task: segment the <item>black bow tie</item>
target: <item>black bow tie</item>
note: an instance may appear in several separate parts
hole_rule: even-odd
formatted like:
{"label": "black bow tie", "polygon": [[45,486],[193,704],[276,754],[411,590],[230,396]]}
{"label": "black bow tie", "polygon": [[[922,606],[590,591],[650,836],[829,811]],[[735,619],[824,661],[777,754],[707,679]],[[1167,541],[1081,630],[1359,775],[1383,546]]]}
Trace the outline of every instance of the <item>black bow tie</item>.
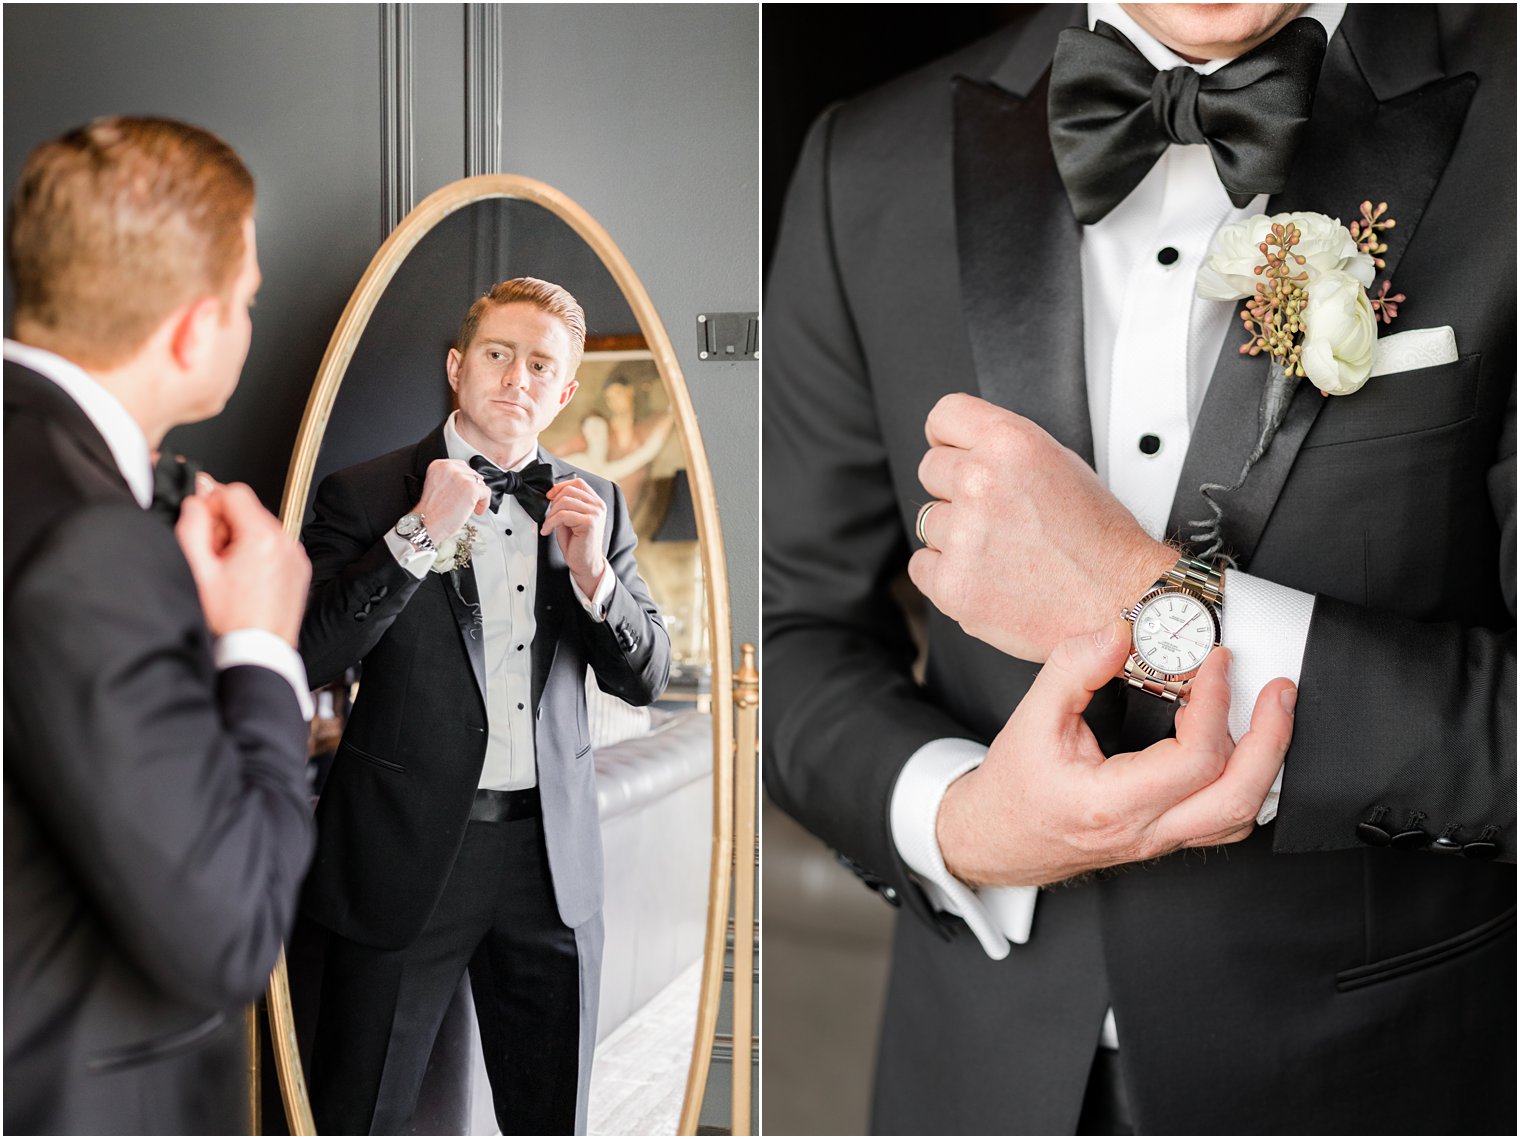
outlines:
{"label": "black bow tie", "polygon": [[1057,164],[1078,221],[1090,225],[1102,219],[1138,185],[1170,144],[1208,144],[1221,181],[1236,207],[1243,207],[1258,193],[1275,193],[1283,189],[1308,118],[1327,42],[1323,26],[1314,18],[1298,18],[1262,44],[1207,77],[1186,66],[1158,72],[1120,32],[1100,20],[1093,31],[1070,27],[1060,34],[1052,68],[1049,95],[1050,136]]}
{"label": "black bow tie", "polygon": [[533,461],[519,471],[504,471],[479,454],[469,459],[470,466],[482,475],[487,485],[492,490],[491,511],[497,511],[504,495],[512,495],[536,523],[542,524],[547,511],[546,491],[553,485],[552,467],[541,461]]}
{"label": "black bow tie", "polygon": [[153,498],[149,508],[151,512],[167,519],[171,525],[177,523],[183,500],[196,492],[196,478],[201,469],[199,464],[182,456],[162,453],[153,469]]}

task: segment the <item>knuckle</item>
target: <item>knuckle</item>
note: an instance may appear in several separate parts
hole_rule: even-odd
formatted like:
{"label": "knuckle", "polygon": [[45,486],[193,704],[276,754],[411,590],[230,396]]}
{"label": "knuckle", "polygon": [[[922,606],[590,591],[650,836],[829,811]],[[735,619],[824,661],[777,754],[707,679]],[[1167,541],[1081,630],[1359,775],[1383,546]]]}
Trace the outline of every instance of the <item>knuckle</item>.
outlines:
{"label": "knuckle", "polygon": [[1259,805],[1240,795],[1233,795],[1225,799],[1221,806],[1219,815],[1221,822],[1234,829],[1248,824],[1254,820]]}
{"label": "knuckle", "polygon": [[1070,837],[1071,844],[1087,855],[1126,860],[1140,849],[1143,837],[1136,834],[1127,811],[1120,804],[1105,796],[1096,802],[1086,802],[1078,813]]}
{"label": "knuckle", "polygon": [[1194,767],[1198,780],[1202,784],[1212,783],[1222,775],[1226,768],[1232,753],[1228,746],[1222,743],[1196,749]]}
{"label": "knuckle", "polygon": [[924,453],[917,467],[917,475],[920,485],[926,486],[932,477],[935,452],[933,448]]}
{"label": "knuckle", "polygon": [[955,392],[942,396],[936,403],[931,411],[931,417],[940,418],[947,416],[952,416],[965,407],[971,397],[964,393]]}
{"label": "knuckle", "polygon": [[971,454],[958,465],[953,483],[957,498],[975,502],[989,498],[1000,482],[995,464],[989,462],[981,456]]}
{"label": "knuckle", "polygon": [[1022,462],[1030,454],[1033,437],[1029,422],[1021,417],[1010,413],[1005,413],[998,423],[998,430],[990,437],[989,448],[1004,462]]}
{"label": "knuckle", "polygon": [[910,557],[907,568],[910,579],[920,592],[928,596],[932,585],[931,578],[931,568],[933,552],[926,549],[919,549]]}

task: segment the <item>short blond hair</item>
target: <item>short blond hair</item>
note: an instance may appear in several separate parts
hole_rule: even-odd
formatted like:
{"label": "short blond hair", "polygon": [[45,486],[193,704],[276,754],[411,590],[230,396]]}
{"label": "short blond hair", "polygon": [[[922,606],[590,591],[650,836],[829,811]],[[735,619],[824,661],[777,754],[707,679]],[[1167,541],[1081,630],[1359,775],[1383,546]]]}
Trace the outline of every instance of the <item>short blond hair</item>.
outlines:
{"label": "short blond hair", "polygon": [[491,308],[513,303],[527,303],[559,319],[570,333],[572,352],[568,378],[573,376],[580,362],[586,337],[586,323],[583,309],[573,296],[561,286],[532,277],[523,277],[501,281],[472,304],[461,325],[454,346],[462,355],[468,349],[486,312]]}
{"label": "short blond hair", "polygon": [[253,212],[255,182],[233,149],[209,131],[171,119],[117,116],[98,119],[36,148],[25,161],[17,184],[6,234],[7,257],[15,285],[16,331],[87,367],[112,367],[129,359],[176,308],[201,296],[215,295],[228,303],[245,255],[243,225]]}

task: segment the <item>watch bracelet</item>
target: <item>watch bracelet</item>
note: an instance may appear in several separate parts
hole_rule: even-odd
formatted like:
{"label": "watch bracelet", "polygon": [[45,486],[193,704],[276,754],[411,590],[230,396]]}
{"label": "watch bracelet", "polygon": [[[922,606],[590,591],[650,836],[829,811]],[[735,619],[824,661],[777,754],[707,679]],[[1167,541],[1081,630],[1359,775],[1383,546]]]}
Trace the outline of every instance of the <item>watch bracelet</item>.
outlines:
{"label": "watch bracelet", "polygon": [[1191,589],[1201,594],[1216,607],[1223,607],[1223,579],[1220,564],[1213,565],[1185,555],[1166,571],[1157,583],[1166,582]]}
{"label": "watch bracelet", "polygon": [[425,516],[418,513],[418,527],[411,535],[400,534],[399,521],[393,531],[411,546],[414,552],[419,552],[437,553],[437,546],[426,527]]}

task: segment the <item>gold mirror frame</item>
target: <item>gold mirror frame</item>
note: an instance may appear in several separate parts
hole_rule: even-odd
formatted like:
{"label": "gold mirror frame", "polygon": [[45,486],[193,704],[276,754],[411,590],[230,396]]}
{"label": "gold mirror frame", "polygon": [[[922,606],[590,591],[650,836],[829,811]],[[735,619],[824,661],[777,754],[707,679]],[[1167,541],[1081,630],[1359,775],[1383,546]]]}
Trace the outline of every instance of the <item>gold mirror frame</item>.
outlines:
{"label": "gold mirror frame", "polygon": [[[733,665],[727,576],[713,480],[687,386],[664,325],[636,273],[609,234],[576,202],[544,183],[519,175],[483,175],[456,181],[432,193],[401,222],[377,251],[340,317],[321,364],[305,410],[287,476],[280,513],[286,532],[299,535],[317,456],[342,379],[378,301],[409,252],[444,218],[475,202],[501,198],[531,202],[551,211],[591,247],[614,279],[633,312],[667,389],[687,461],[704,573],[712,663],[713,781],[714,798],[707,920],[695,1034],[677,1133],[695,1135],[709,1070],[722,985],[733,852]],[[269,981],[267,1000],[272,1046],[280,1089],[292,1135],[316,1134],[296,1041],[284,954]]]}

